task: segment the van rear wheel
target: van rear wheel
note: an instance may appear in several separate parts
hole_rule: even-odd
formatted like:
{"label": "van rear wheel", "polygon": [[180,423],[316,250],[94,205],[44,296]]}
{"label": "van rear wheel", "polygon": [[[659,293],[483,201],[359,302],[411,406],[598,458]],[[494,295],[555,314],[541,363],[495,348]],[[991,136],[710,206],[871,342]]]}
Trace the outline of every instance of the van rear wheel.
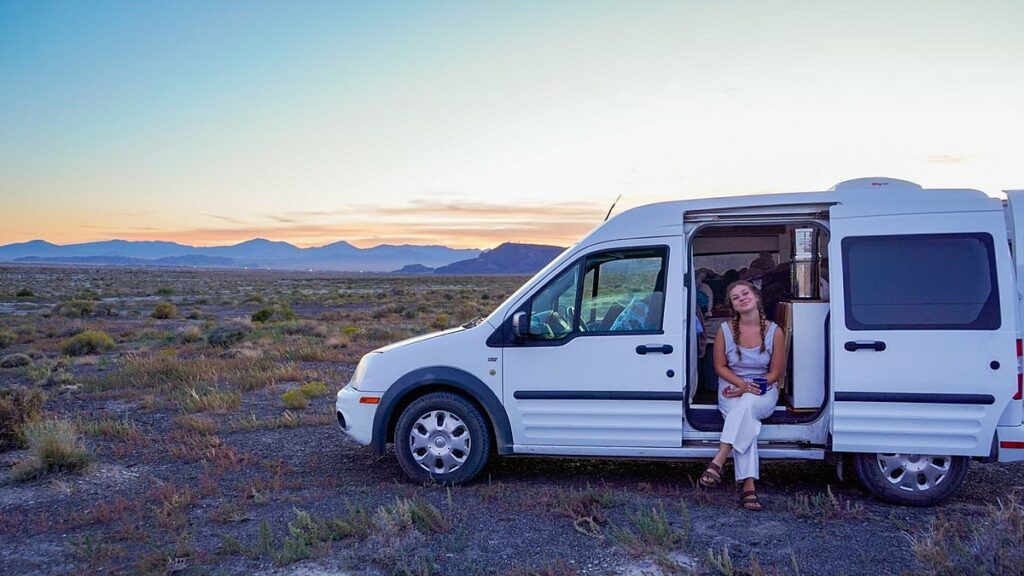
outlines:
{"label": "van rear wheel", "polygon": [[949,498],[965,480],[969,463],[968,458],[960,456],[944,456],[890,453],[855,454],[854,463],[858,477],[867,489],[881,499],[901,505],[918,506],[929,506],[937,504]]}
{"label": "van rear wheel", "polygon": [[475,477],[486,464],[490,449],[490,433],[485,418],[473,404],[460,395],[444,392],[426,395],[412,402],[401,414],[397,423],[394,439],[397,458],[402,469],[415,482],[434,481],[443,484],[458,484],[466,482]]}

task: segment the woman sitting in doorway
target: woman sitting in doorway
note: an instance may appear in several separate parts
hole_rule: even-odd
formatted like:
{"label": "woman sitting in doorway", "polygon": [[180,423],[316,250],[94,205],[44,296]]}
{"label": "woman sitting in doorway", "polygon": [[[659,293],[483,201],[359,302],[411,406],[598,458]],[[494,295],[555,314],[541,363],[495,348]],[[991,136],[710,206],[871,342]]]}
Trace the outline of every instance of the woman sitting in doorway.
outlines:
{"label": "woman sitting in doorway", "polygon": [[[772,414],[778,399],[777,381],[785,370],[784,336],[775,324],[766,319],[759,294],[750,282],[738,281],[731,284],[726,291],[726,300],[732,312],[731,320],[722,324],[713,348],[715,373],[719,376],[719,409],[725,418],[719,450],[698,481],[702,486],[713,487],[721,482],[722,468],[729,455],[733,455],[736,480],[744,482],[739,504],[747,510],[758,511],[762,509],[755,490],[755,482],[759,477],[759,463],[757,449],[757,437],[761,429],[761,420]],[[767,390],[763,390],[755,383],[754,378],[767,380]],[[772,354],[777,349],[780,354]]]}

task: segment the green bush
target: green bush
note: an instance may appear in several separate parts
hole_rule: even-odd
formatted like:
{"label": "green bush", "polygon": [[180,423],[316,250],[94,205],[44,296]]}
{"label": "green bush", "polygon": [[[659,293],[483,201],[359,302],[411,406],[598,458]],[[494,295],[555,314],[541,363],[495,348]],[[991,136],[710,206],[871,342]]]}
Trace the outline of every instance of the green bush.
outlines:
{"label": "green bush", "polygon": [[251,317],[252,322],[266,322],[270,320],[274,314],[274,309],[267,307],[261,309],[255,313]]}
{"label": "green bush", "polygon": [[152,318],[159,319],[172,319],[178,317],[178,311],[175,305],[169,302],[161,302],[156,305],[154,310],[151,315]]}
{"label": "green bush", "polygon": [[212,346],[225,347],[229,347],[242,341],[252,330],[251,326],[240,322],[234,322],[222,325],[213,328],[207,335],[207,342]]}
{"label": "green bush", "polygon": [[312,381],[302,385],[299,389],[302,394],[309,398],[325,395],[328,391],[326,384],[322,381]]}
{"label": "green bush", "polygon": [[252,315],[251,320],[254,322],[267,322],[272,320],[277,321],[292,321],[297,317],[289,304],[283,302],[271,307],[264,307]]}
{"label": "green bush", "polygon": [[92,462],[92,456],[80,443],[74,426],[71,422],[60,420],[30,422],[24,426],[24,434],[31,453],[30,457],[18,463],[12,470],[14,478],[21,480],[37,478],[47,473],[61,471],[78,472],[86,468]]}
{"label": "green bush", "polygon": [[64,341],[61,346],[61,352],[66,355],[73,356],[79,356],[104,352],[113,350],[115,346],[114,342],[109,335],[101,331],[88,330],[70,338]]}
{"label": "green bush", "polygon": [[74,299],[62,302],[57,305],[55,310],[58,314],[69,318],[90,316],[95,312],[96,302],[89,300]]}
{"label": "green bush", "polygon": [[17,337],[15,333],[9,330],[3,329],[5,330],[0,330],[0,349],[5,348],[9,346],[16,341]]}
{"label": "green bush", "polygon": [[21,289],[16,293],[16,297],[21,298],[30,298],[36,296],[31,290],[27,289]]}
{"label": "green bush", "polygon": [[286,392],[282,395],[282,400],[287,408],[294,409],[300,409],[308,407],[310,402],[308,397],[303,392],[301,389],[293,389]]}
{"label": "green bush", "polygon": [[174,295],[177,292],[173,288],[169,287],[160,287],[156,292],[157,295],[168,296]]}
{"label": "green bush", "polygon": [[17,353],[4,356],[0,361],[0,367],[5,368],[13,368],[31,365],[32,361],[30,357],[25,354]]}
{"label": "green bush", "polygon": [[26,424],[36,421],[41,418],[45,396],[39,389],[16,386],[0,390],[0,451],[4,451],[25,446],[25,439],[23,431]]}

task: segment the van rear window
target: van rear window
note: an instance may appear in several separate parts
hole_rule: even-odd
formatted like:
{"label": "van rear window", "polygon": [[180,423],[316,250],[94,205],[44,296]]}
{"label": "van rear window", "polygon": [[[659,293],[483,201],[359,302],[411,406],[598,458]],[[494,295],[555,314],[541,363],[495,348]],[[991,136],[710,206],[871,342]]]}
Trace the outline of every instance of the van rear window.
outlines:
{"label": "van rear window", "polygon": [[935,234],[846,237],[842,241],[846,325],[849,330],[890,330],[913,329],[952,330],[995,330],[1001,325],[997,280],[992,236],[984,233],[966,234]]}

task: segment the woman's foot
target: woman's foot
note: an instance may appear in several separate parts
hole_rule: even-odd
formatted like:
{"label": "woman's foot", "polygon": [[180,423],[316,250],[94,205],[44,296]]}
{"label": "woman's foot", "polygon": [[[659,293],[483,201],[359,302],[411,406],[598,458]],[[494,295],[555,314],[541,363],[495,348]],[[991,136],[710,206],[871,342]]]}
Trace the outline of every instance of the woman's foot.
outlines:
{"label": "woman's foot", "polygon": [[719,465],[713,461],[708,464],[706,469],[699,478],[698,483],[702,486],[709,488],[718,486],[721,482],[722,469],[720,465]]}
{"label": "woman's foot", "polygon": [[762,511],[762,504],[760,503],[756,493],[754,490],[748,490],[741,493],[739,504],[741,508],[750,511]]}

